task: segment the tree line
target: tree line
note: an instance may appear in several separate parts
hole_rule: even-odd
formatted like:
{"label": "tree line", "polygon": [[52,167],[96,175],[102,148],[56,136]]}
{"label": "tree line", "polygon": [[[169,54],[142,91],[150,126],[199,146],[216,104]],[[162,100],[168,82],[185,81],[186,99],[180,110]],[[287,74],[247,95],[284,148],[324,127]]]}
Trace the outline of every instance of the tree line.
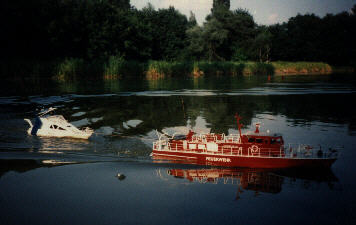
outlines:
{"label": "tree line", "polygon": [[51,60],[67,58],[79,58],[91,61],[116,56],[122,57],[127,60],[144,62],[149,60],[188,61],[204,60],[211,61],[244,61],[248,60],[264,62],[275,61],[321,61],[336,65],[356,65],[356,44],[353,30],[356,26],[356,5],[348,12],[343,12],[336,14],[328,14],[322,18],[313,14],[298,15],[281,24],[266,26],[256,24],[252,15],[245,9],[230,10],[230,0],[214,0],[211,11],[202,25],[197,24],[195,17],[193,13],[188,17],[182,14],[172,6],[166,9],[156,9],[150,4],[140,10],[132,6],[129,0],[38,0],[34,1],[22,0],[2,0],[0,4],[0,23],[2,31],[0,38],[1,49],[0,56],[3,61],[20,59]]}

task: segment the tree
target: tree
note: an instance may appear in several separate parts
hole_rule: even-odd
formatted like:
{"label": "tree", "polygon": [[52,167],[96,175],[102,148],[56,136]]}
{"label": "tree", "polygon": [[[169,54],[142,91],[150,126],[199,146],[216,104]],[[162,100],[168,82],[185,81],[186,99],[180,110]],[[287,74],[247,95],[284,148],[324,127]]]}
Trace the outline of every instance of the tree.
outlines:
{"label": "tree", "polygon": [[230,8],[230,0],[213,0],[213,8],[211,10],[212,14],[213,13],[217,10],[221,8],[223,8],[227,10],[231,9]]}
{"label": "tree", "polygon": [[272,39],[272,35],[270,31],[268,30],[266,26],[262,26],[258,28],[258,33],[254,40],[253,47],[254,50],[256,55],[256,60],[257,58],[260,62],[269,61],[270,59],[271,45]]}
{"label": "tree", "polygon": [[249,53],[255,34],[255,24],[254,20],[252,16],[248,11],[241,9],[231,11],[224,7],[221,7],[216,9],[213,13],[207,16],[207,22],[203,25],[210,28],[211,30],[214,25],[217,33],[221,32],[221,37],[225,37],[223,41],[217,42],[210,46],[216,46],[210,49],[215,51],[215,55],[218,56],[217,59],[224,60],[230,60],[233,55],[236,59],[237,54],[243,57],[247,56],[251,57]]}
{"label": "tree", "polygon": [[188,21],[185,15],[183,15],[173,7],[169,7],[168,9],[159,9],[157,12],[149,3],[148,7],[144,8],[141,13],[140,20],[145,24],[144,28],[151,39],[150,45],[152,50],[152,59],[159,60],[163,59],[168,60],[172,60],[177,58],[181,55],[185,45],[186,45],[186,31],[188,27]]}
{"label": "tree", "polygon": [[203,36],[206,43],[208,55],[208,59],[211,61],[216,60],[220,61],[225,59],[222,54],[224,53],[223,51],[219,51],[227,41],[228,39],[228,33],[229,31],[225,29],[224,28],[223,24],[216,19],[217,18],[213,18],[210,20],[204,25]]}
{"label": "tree", "polygon": [[188,43],[186,49],[188,57],[193,59],[196,60],[200,60],[205,58],[206,48],[206,41],[204,38],[203,28],[197,25],[196,25],[186,30],[187,41]]}
{"label": "tree", "polygon": [[271,40],[271,49],[270,58],[273,60],[290,60],[289,56],[289,52],[284,49],[288,49],[290,45],[289,43],[290,43],[288,36],[288,30],[287,25],[288,24],[285,23],[281,24],[277,24],[269,26],[268,29],[271,34],[272,39]]}
{"label": "tree", "polygon": [[307,14],[305,15],[298,15],[295,17],[290,18],[287,24],[288,30],[288,38],[290,41],[289,46],[290,44],[289,51],[290,55],[289,56],[293,61],[297,60],[310,61],[317,61],[318,58],[320,58],[319,50],[321,46],[320,47],[321,33],[321,19],[313,14]]}
{"label": "tree", "polygon": [[197,23],[195,15],[192,11],[190,11],[190,15],[188,21],[188,28],[189,28],[193,27],[197,25]]}

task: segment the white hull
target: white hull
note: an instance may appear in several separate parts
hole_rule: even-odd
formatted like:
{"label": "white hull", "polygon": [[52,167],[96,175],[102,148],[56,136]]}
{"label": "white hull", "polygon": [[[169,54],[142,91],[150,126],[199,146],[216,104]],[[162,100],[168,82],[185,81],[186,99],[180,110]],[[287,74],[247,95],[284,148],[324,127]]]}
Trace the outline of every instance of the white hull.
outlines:
{"label": "white hull", "polygon": [[[58,131],[54,132],[48,131],[47,129],[45,130],[39,129],[36,134],[36,136],[49,137],[61,137],[59,138],[65,137],[83,139],[89,139],[93,132],[89,133],[87,133],[83,131],[79,133],[74,133],[62,132]],[[27,130],[27,132],[30,136],[31,134],[32,128],[31,128]]]}
{"label": "white hull", "polygon": [[48,137],[68,137],[73,138],[88,139],[93,133],[93,129],[87,128],[80,130],[71,124],[66,121],[62,116],[56,116],[36,117],[34,126],[29,119],[23,119],[30,124],[30,128],[26,131],[30,135]]}

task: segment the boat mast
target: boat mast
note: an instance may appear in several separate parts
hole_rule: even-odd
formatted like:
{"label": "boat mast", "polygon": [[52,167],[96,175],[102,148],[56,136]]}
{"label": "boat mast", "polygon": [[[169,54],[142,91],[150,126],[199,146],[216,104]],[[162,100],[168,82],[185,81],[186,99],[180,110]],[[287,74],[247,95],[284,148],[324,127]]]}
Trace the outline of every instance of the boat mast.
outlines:
{"label": "boat mast", "polygon": [[240,124],[240,119],[241,121],[242,117],[240,117],[236,112],[235,117],[237,121],[237,124],[239,132],[240,138],[242,141],[242,137],[241,128],[242,124]]}

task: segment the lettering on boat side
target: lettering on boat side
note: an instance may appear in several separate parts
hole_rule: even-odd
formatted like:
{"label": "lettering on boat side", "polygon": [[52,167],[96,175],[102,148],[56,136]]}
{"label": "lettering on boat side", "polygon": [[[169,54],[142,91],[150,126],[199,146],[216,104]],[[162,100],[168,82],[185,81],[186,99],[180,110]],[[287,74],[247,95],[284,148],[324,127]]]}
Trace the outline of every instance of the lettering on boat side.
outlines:
{"label": "lettering on boat side", "polygon": [[207,162],[208,161],[221,162],[231,162],[231,159],[229,158],[225,158],[211,157],[206,157]]}

